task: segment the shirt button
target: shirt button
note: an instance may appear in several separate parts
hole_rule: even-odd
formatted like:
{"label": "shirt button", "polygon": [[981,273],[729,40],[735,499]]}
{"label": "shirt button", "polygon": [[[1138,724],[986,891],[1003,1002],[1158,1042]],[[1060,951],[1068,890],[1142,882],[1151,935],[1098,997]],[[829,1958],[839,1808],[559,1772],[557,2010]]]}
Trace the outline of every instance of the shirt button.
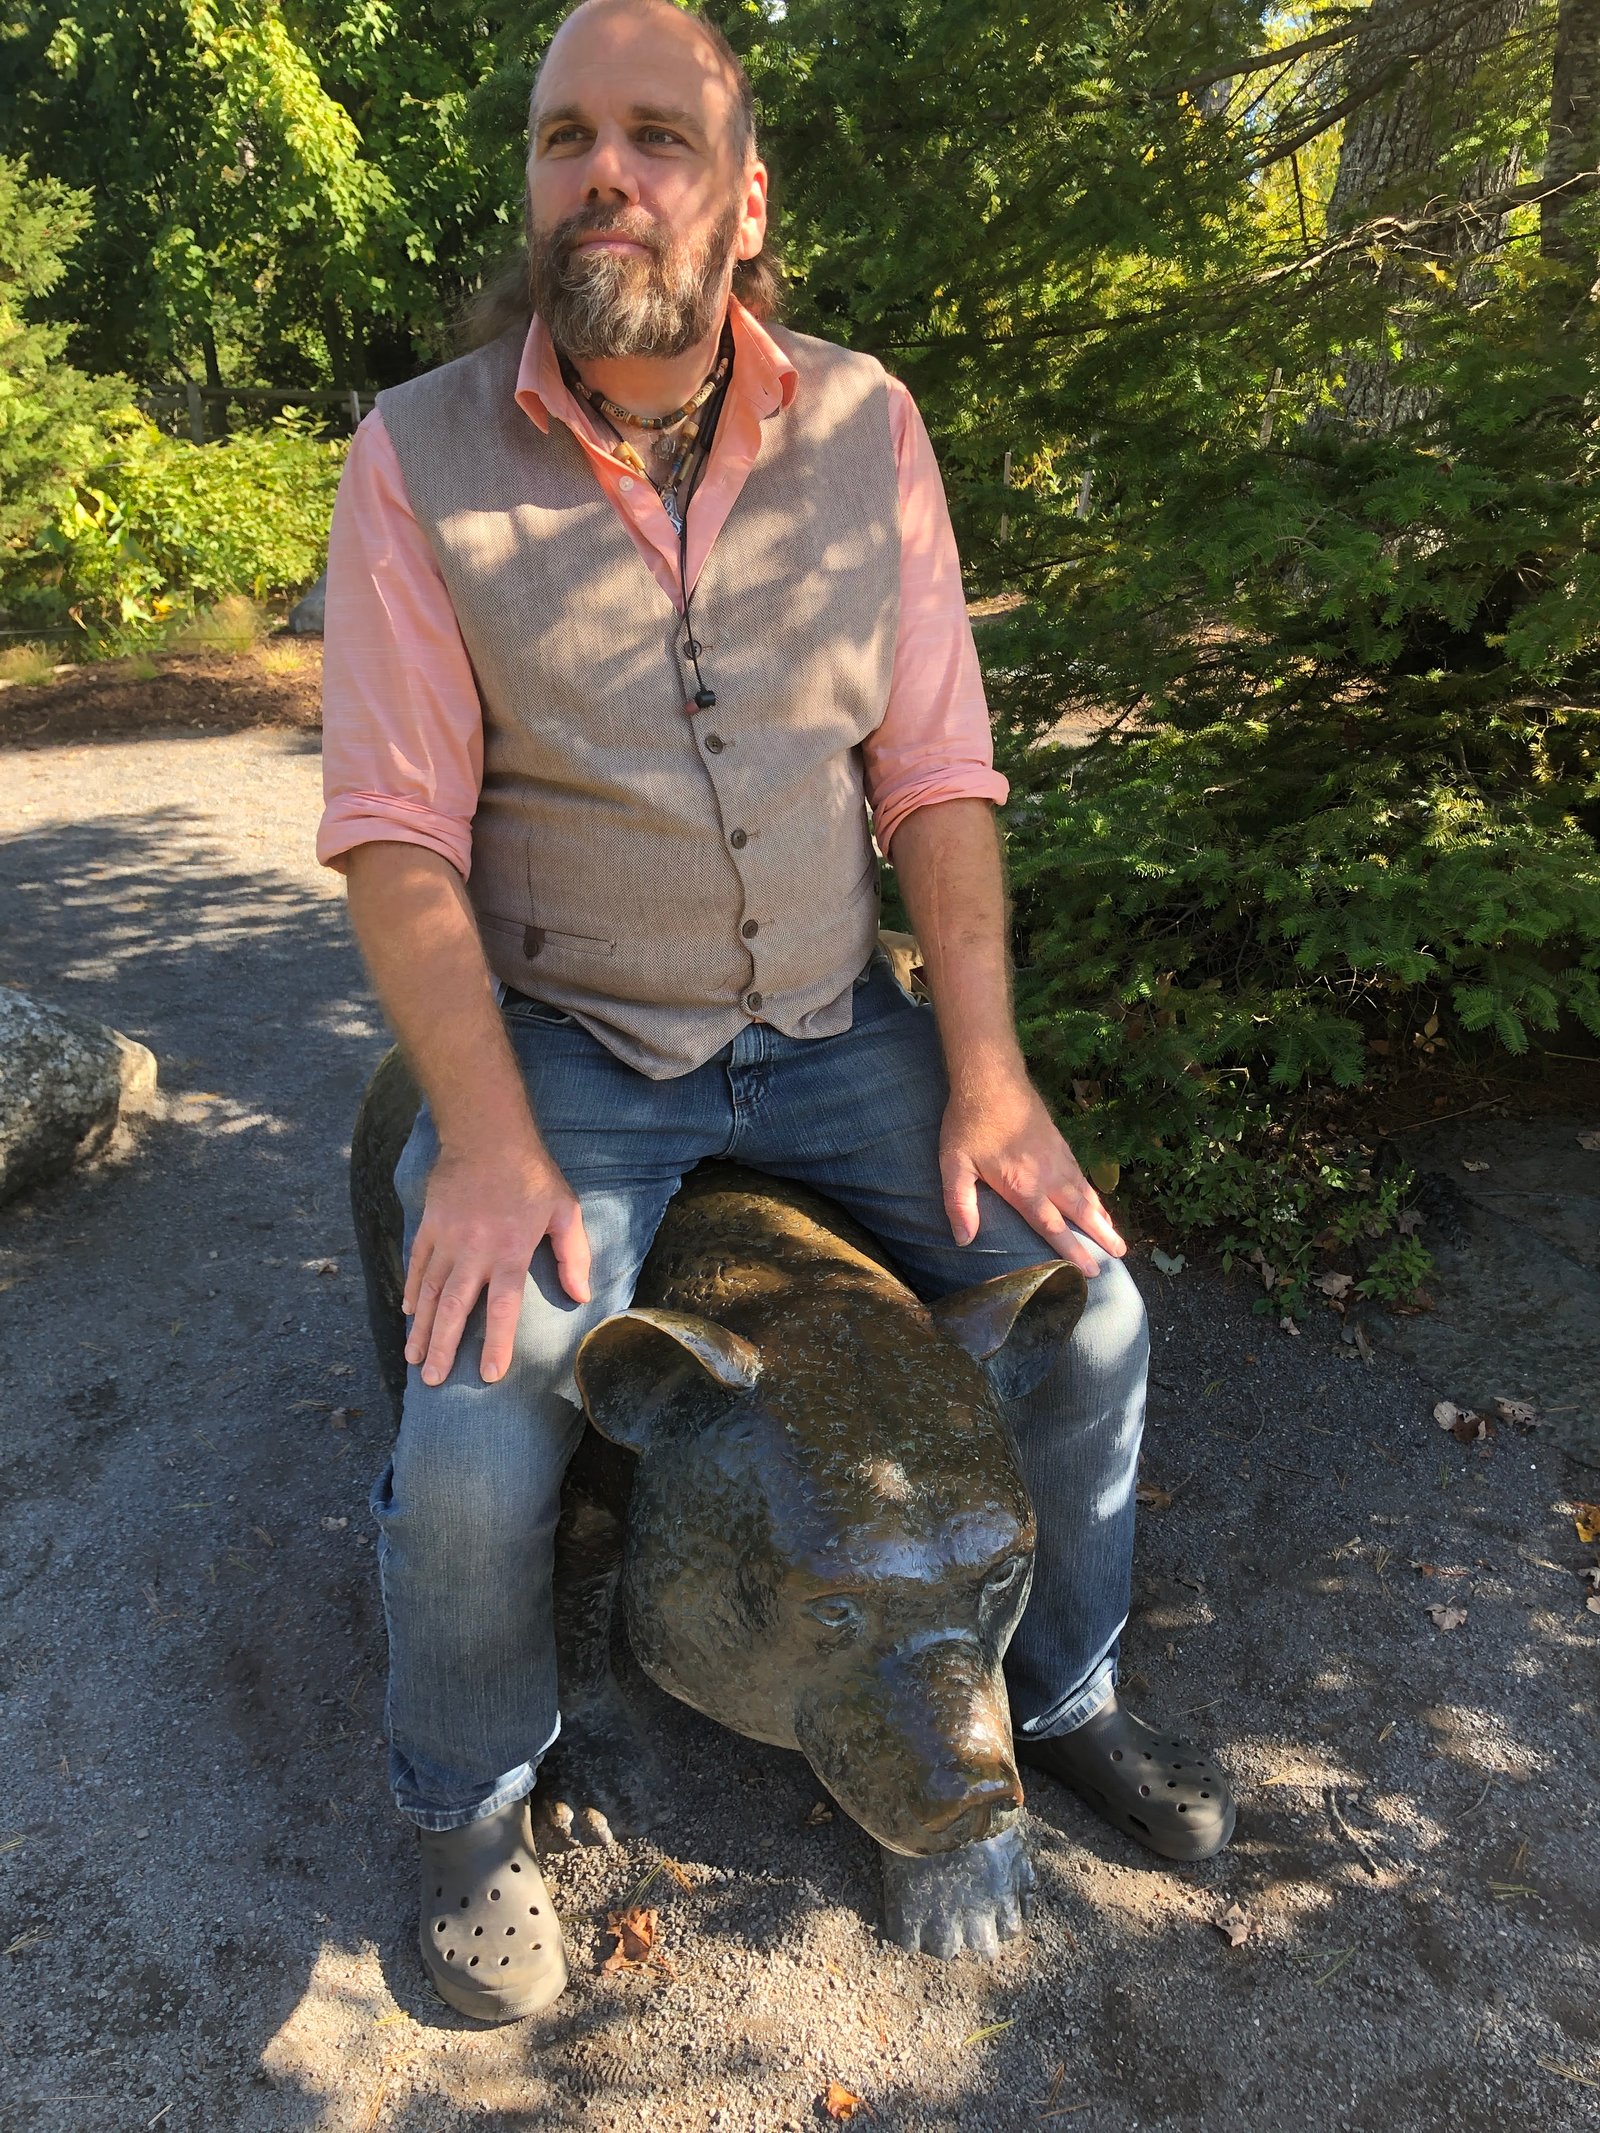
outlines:
{"label": "shirt button", "polygon": [[737,850],[743,850],[748,842],[748,835],[741,827],[731,833],[729,839],[730,845]]}
{"label": "shirt button", "polygon": [[752,991],[745,996],[745,1006],[753,1014],[758,1013],[763,1004],[763,995],[757,991]]}
{"label": "shirt button", "polygon": [[744,939],[750,939],[755,938],[759,931],[759,923],[751,918],[743,923],[741,930]]}
{"label": "shirt button", "polygon": [[618,485],[619,490],[623,493],[631,492],[634,486],[634,480],[632,476],[625,475],[620,478]]}
{"label": "shirt button", "polygon": [[724,741],[720,735],[712,733],[704,736],[704,745],[708,753],[719,754],[724,749]]}

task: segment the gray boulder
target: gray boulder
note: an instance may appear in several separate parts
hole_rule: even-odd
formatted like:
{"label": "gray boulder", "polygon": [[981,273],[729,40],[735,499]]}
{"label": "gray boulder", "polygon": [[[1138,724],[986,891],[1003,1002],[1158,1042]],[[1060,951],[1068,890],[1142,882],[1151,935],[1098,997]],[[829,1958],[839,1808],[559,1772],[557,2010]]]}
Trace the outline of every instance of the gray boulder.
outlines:
{"label": "gray boulder", "polygon": [[0,1203],[36,1183],[58,1175],[107,1146],[122,1114],[150,1106],[156,1093],[156,1059],[145,1047],[88,1018],[44,1004],[0,984]]}
{"label": "gray boulder", "polygon": [[327,574],[325,569],[289,612],[286,625],[289,633],[299,636],[321,636],[324,632]]}

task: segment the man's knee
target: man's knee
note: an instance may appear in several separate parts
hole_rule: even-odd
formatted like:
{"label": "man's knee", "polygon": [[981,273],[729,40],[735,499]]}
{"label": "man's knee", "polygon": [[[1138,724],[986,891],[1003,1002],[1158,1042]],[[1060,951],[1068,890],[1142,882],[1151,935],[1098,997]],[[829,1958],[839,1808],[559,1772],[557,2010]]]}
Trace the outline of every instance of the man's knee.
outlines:
{"label": "man's knee", "polygon": [[1120,1366],[1130,1371],[1143,1370],[1149,1358],[1148,1320],[1143,1299],[1126,1263],[1095,1251],[1100,1263],[1100,1273],[1088,1282],[1085,1308],[1074,1336],[1074,1347],[1084,1359],[1105,1368]]}

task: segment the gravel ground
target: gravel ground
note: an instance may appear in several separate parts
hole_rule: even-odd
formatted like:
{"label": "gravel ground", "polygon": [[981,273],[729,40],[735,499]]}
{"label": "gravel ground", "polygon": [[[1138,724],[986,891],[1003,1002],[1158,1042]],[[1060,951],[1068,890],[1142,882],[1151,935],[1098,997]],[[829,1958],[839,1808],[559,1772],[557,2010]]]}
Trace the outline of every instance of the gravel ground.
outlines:
{"label": "gravel ground", "polygon": [[[601,1976],[604,1917],[663,1856],[649,1843],[558,1857],[550,1871],[575,1960],[572,1989],[550,2019],[487,2033],[433,2003],[411,1948],[412,1849],[381,1788],[382,1634],[364,1493],[384,1454],[384,1416],[363,1327],[342,1174],[355,1098],[384,1040],[344,929],[337,888],[308,858],[318,780],[314,735],[269,730],[26,749],[0,757],[9,801],[0,977],[109,1020],[157,1051],[169,1103],[128,1155],[1,1214],[0,1661],[9,1783],[0,1829],[0,2088],[8,2128],[435,2133],[452,2127],[774,2129],[819,2125],[830,2079],[867,2098],[876,2129],[1301,2130],[1567,2129],[1594,2124],[1600,2085],[1600,1845],[1596,1841],[1597,1644],[1571,1508],[1600,1478],[1536,1434],[1459,1446],[1430,1420],[1441,1386],[1400,1360],[1379,1321],[1364,1365],[1328,1315],[1291,1341],[1253,1313],[1251,1291],[1196,1269],[1143,1276],[1158,1334],[1147,1480],[1171,1496],[1144,1516],[1127,1663],[1138,1708],[1191,1722],[1228,1760],[1242,1793],[1239,1839],[1220,1861],[1168,1871],[1039,1778],[1030,1798],[1043,1899],[1031,1937],[990,1968],[908,1957],[880,1943],[870,1845],[842,1818],[812,1823],[818,1789],[799,1760],[730,1737],[636,1683],[672,1774],[660,1835],[675,1865],[650,1884],[670,1970]],[[1214,1923],[1235,1904],[1249,1928],[1235,1948]],[[1435,1628],[1432,1604],[1466,1610],[1463,1626]]]}

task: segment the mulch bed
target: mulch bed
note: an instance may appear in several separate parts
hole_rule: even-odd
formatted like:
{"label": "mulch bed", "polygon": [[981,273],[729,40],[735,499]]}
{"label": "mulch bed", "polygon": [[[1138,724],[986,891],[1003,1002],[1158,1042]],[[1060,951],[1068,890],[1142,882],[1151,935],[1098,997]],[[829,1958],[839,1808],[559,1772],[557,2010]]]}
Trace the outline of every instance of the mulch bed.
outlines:
{"label": "mulch bed", "polygon": [[[291,650],[272,644],[261,654],[168,654],[158,659],[156,675],[140,674],[134,661],[72,667],[43,685],[0,687],[0,745],[45,748],[97,739],[125,739],[160,733],[230,732],[274,724],[315,732],[320,726],[321,645],[300,639]],[[295,660],[286,671],[269,671],[270,665]]]}

